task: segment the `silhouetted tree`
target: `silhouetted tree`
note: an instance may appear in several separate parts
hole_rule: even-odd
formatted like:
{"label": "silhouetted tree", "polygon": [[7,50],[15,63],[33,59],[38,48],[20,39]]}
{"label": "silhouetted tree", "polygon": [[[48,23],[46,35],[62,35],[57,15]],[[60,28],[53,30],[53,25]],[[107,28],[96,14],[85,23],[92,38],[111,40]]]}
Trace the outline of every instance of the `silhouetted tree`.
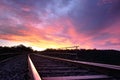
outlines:
{"label": "silhouetted tree", "polygon": [[1,47],[0,45],[0,53],[5,53],[3,54],[8,53],[14,53],[12,54],[17,53],[24,53],[33,52],[33,49],[31,47],[27,47],[21,44],[21,45],[10,47]]}

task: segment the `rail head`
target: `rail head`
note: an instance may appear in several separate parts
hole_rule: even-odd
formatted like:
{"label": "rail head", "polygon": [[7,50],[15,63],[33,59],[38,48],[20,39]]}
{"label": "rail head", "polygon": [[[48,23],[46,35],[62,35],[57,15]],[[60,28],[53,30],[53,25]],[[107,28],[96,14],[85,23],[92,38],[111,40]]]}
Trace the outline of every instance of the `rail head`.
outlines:
{"label": "rail head", "polygon": [[29,55],[28,56],[28,66],[29,72],[29,76],[31,79],[29,80],[42,80],[35,67]]}

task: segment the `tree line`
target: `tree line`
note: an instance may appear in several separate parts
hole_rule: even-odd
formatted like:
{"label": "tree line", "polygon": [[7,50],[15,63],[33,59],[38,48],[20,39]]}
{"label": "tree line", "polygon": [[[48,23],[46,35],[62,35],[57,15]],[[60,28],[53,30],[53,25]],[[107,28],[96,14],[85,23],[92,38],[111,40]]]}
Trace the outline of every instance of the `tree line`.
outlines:
{"label": "tree line", "polygon": [[33,49],[31,47],[27,47],[21,44],[21,45],[10,47],[5,47],[7,46],[4,47],[0,46],[0,54],[11,53],[24,53],[33,52]]}

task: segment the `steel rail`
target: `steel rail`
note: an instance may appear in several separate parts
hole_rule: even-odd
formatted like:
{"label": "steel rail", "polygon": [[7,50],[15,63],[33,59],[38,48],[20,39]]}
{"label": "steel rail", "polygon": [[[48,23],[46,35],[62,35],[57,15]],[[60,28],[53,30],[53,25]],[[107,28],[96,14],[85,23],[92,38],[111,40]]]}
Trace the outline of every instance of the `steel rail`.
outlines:
{"label": "steel rail", "polygon": [[28,56],[28,64],[29,74],[30,80],[42,80],[37,71],[29,55]]}

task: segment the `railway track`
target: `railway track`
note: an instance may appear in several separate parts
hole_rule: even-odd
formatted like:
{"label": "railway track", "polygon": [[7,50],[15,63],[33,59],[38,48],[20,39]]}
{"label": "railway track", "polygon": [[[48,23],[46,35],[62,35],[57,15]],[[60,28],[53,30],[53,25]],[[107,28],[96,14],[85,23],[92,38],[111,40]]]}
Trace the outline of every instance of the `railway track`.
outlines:
{"label": "railway track", "polygon": [[40,55],[31,54],[30,57],[33,62],[34,66],[36,67],[37,71],[42,79],[43,80],[120,80],[120,77],[119,79],[109,75],[103,74],[93,70],[90,68],[84,68],[84,66],[82,66],[76,65],[69,61],[61,60],[52,59],[51,57],[48,57]]}

